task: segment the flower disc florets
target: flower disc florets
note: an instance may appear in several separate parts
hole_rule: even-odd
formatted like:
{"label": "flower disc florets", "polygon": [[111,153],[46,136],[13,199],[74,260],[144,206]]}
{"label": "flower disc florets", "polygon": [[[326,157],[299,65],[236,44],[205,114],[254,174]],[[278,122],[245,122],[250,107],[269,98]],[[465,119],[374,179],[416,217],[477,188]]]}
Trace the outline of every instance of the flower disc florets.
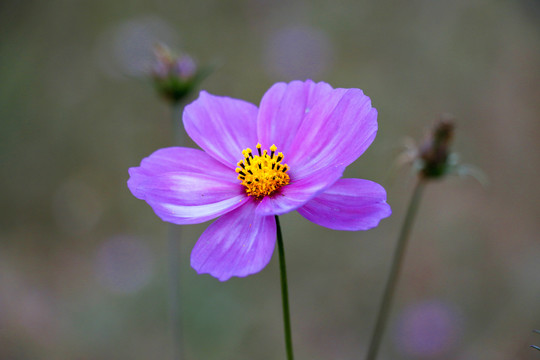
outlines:
{"label": "flower disc florets", "polygon": [[270,155],[267,150],[261,151],[262,147],[260,143],[256,146],[258,155],[254,156],[250,148],[245,149],[241,152],[245,159],[237,163],[238,167],[235,171],[239,174],[238,178],[244,186],[247,194],[259,200],[266,196],[274,195],[278,189],[290,183],[290,178],[287,172],[289,168],[287,164],[281,164],[284,157],[282,152],[276,153],[277,148],[274,144],[270,148]]}

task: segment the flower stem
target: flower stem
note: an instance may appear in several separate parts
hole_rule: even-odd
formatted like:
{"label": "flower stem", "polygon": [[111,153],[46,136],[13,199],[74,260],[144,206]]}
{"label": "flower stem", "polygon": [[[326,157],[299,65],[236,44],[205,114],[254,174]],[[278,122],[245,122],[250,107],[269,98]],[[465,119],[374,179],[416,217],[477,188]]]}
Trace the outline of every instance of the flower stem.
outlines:
{"label": "flower stem", "polygon": [[[180,262],[181,246],[180,242],[181,238],[181,228],[177,225],[173,224],[169,224],[167,240],[168,264],[169,292],[169,309],[172,355],[172,360],[181,360],[183,357],[183,343],[180,298],[180,275],[181,269]],[[172,124],[173,134],[172,145],[179,146],[183,144],[185,136],[182,124],[178,124],[183,110],[182,104],[175,104],[172,108]]]}
{"label": "flower stem", "polygon": [[168,263],[169,293],[169,309],[172,355],[172,359],[177,360],[182,360],[182,325],[180,313],[180,263],[179,259],[180,251],[180,230],[179,226],[173,224],[169,224],[167,249],[169,259]]}
{"label": "flower stem", "polygon": [[186,139],[186,134],[182,120],[182,116],[184,108],[184,102],[179,102],[172,105],[172,121],[171,125],[173,130],[172,132],[173,136],[174,136],[172,140],[173,142],[172,146],[184,146]]}
{"label": "flower stem", "polygon": [[383,337],[386,324],[391,308],[393,297],[398,280],[406,248],[407,242],[417,210],[419,206],[422,193],[425,186],[425,181],[419,178],[414,190],[401,230],[394,253],[390,273],[387,280],[383,296],[378,313],[374,330],[372,336],[366,360],[374,360],[376,359],[380,344]]}
{"label": "flower stem", "polygon": [[287,360],[294,360],[293,352],[292,337],[291,333],[290,316],[289,308],[288,291],[285,257],[283,241],[281,228],[278,216],[276,214],[275,218],[277,227],[277,238],[279,258],[280,268],[281,289],[282,299],[284,326],[285,341],[287,357]]}

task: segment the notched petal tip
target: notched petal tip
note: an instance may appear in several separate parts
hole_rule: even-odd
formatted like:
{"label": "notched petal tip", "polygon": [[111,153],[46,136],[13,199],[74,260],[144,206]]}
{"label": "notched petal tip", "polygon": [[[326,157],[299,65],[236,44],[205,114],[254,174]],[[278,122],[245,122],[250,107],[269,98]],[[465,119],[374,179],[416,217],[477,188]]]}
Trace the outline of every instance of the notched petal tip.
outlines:
{"label": "notched petal tip", "polygon": [[201,270],[197,269],[192,263],[191,265],[198,275],[208,275],[220,281],[221,282],[225,282],[235,277],[238,278],[244,278],[257,273],[261,271],[261,270],[250,273],[242,274],[222,274],[218,272],[209,271]]}
{"label": "notched petal tip", "polygon": [[391,208],[386,202],[386,192],[382,186],[378,184],[367,180],[355,179],[340,179],[330,188],[299,209],[298,212],[307,219],[319,225],[336,230],[356,231],[363,230],[368,230],[378,226],[381,220],[391,215]]}
{"label": "notched petal tip", "polygon": [[140,187],[141,183],[147,180],[149,176],[145,172],[141,167],[132,167],[128,169],[129,177],[126,183],[128,188],[133,195],[137,198],[141,200],[145,200],[145,195],[144,191],[141,191]]}
{"label": "notched petal tip", "polygon": [[191,255],[191,266],[200,274],[209,274],[221,281],[225,281],[233,277],[245,277],[261,271],[270,261],[274,249],[276,237],[276,225],[274,217],[257,216],[254,212],[255,203],[248,202],[244,205],[223,216],[217,220],[205,230],[193,248]]}

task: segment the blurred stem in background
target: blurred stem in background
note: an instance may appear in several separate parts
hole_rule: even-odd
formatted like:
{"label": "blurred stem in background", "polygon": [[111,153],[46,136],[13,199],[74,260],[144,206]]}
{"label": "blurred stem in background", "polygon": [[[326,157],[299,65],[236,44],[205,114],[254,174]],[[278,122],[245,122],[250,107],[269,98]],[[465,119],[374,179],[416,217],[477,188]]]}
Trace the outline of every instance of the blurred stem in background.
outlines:
{"label": "blurred stem in background", "polygon": [[284,331],[287,360],[294,360],[293,351],[292,338],[290,320],[290,316],[288,294],[288,288],[285,257],[284,247],[281,228],[278,216],[276,215],[275,217],[277,229],[277,240],[279,257],[281,286],[282,302],[284,325]]}
{"label": "blurred stem in background", "polygon": [[[180,360],[184,358],[183,353],[184,346],[183,342],[181,308],[180,283],[181,263],[180,265],[181,243],[181,226],[174,224],[169,224],[167,244],[167,249],[169,260],[168,276],[169,280],[169,312],[171,327],[172,351],[173,359]],[[182,113],[184,108],[183,103],[176,103],[172,105],[173,144],[176,146],[182,146],[185,142],[186,134],[181,122]]]}
{"label": "blurred stem in background", "polygon": [[390,271],[379,308],[366,359],[375,360],[383,337],[388,318],[390,314],[394,295],[398,282],[407,245],[408,240],[421,199],[424,188],[429,180],[441,178],[449,172],[452,168],[449,146],[452,140],[454,131],[454,123],[450,117],[444,116],[436,123],[432,131],[424,142],[415,152],[413,158],[418,173],[418,177],[397,242],[393,257]]}
{"label": "blurred stem in background", "polygon": [[[209,68],[201,70],[189,55],[175,55],[169,48],[162,44],[158,44],[155,49],[156,61],[152,70],[153,81],[156,91],[171,105],[172,121],[171,125],[173,137],[171,146],[183,146],[187,138],[182,123],[182,117],[185,101],[197,86],[213,69]],[[182,330],[180,277],[181,271],[180,255],[181,251],[181,227],[174,224],[169,224],[167,250],[168,254],[169,302],[169,314],[171,327],[172,357],[175,360],[183,359],[184,348]]]}
{"label": "blurred stem in background", "polygon": [[390,273],[388,277],[379,309],[368,352],[367,359],[372,360],[376,359],[378,351],[384,332],[388,317],[390,313],[393,297],[399,277],[410,231],[419,206],[423,190],[425,186],[425,182],[419,179],[416,185],[406,213],[404,222],[402,226],[393,257]]}
{"label": "blurred stem in background", "polygon": [[172,353],[172,358],[176,360],[183,359],[183,343],[182,326],[181,313],[180,290],[180,275],[181,267],[179,257],[181,250],[180,239],[181,241],[181,228],[177,225],[169,224],[167,249],[169,259],[168,264],[169,292],[169,299],[168,303],[169,307],[169,320],[171,325]]}

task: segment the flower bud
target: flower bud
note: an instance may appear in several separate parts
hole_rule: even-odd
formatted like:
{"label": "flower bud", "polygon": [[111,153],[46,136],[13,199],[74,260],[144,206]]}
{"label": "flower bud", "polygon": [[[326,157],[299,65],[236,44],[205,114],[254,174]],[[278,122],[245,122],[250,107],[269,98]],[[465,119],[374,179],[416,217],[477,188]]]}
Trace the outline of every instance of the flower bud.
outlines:
{"label": "flower bud", "polygon": [[188,96],[198,83],[206,76],[205,72],[201,71],[193,59],[189,55],[185,54],[179,56],[172,53],[170,49],[164,45],[160,44],[155,49],[156,61],[152,69],[152,75],[156,89],[160,95],[170,102],[175,103],[179,102]]}

